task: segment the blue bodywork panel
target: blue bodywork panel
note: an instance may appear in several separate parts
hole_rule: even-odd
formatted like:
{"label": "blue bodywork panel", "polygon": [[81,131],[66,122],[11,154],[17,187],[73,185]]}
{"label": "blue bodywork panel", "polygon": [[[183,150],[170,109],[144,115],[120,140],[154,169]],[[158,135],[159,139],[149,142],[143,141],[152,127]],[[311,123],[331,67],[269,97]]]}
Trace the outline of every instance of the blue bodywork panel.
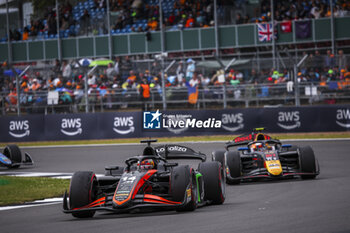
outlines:
{"label": "blue bodywork panel", "polygon": [[0,154],[0,163],[5,164],[3,165],[7,165],[7,166],[12,164],[12,161],[6,156],[1,153]]}

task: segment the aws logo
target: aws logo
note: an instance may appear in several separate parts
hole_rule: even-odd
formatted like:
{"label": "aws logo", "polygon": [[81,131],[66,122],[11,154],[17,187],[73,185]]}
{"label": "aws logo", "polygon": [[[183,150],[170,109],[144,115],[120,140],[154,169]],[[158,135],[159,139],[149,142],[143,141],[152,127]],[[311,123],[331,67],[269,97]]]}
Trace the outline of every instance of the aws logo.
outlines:
{"label": "aws logo", "polygon": [[243,113],[238,113],[236,114],[222,114],[222,120],[221,118],[222,124],[222,128],[223,128],[228,131],[233,132],[240,130],[244,128],[244,120]]}
{"label": "aws logo", "polygon": [[30,135],[29,122],[28,120],[25,120],[21,121],[10,121],[9,128],[9,134],[14,137],[17,138],[21,138]]}
{"label": "aws logo", "polygon": [[116,133],[124,135],[126,134],[133,133],[135,130],[134,124],[134,120],[133,116],[129,116],[131,117],[115,117],[114,120],[113,129]]}
{"label": "aws logo", "polygon": [[[350,121],[350,110],[348,109],[338,109],[337,112],[336,119],[336,123],[340,126],[346,128],[350,128],[350,124],[344,123],[345,120],[345,122]],[[344,122],[341,122],[342,121]]]}
{"label": "aws logo", "polygon": [[61,124],[61,132],[66,135],[69,136],[74,136],[82,133],[82,128],[81,118],[63,118]]}
{"label": "aws logo", "polygon": [[278,120],[277,125],[284,129],[288,130],[292,130],[293,129],[298,128],[301,126],[300,117],[300,112],[298,111],[293,111],[289,112],[279,112],[278,115]]}

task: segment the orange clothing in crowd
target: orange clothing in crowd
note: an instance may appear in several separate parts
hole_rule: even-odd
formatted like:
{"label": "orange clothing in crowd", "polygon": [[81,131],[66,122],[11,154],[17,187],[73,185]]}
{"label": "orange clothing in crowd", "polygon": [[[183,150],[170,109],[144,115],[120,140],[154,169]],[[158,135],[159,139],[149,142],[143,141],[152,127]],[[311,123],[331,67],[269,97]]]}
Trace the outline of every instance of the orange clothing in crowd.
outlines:
{"label": "orange clothing in crowd", "polygon": [[142,94],[143,98],[149,98],[150,96],[150,86],[147,84],[141,84],[141,86],[143,90]]}
{"label": "orange clothing in crowd", "polygon": [[25,31],[24,33],[23,31],[22,40],[28,40],[29,34],[29,33]]}
{"label": "orange clothing in crowd", "polygon": [[190,19],[187,19],[185,26],[186,28],[191,27],[195,26],[193,25],[194,23],[194,19],[192,18],[188,18]]}
{"label": "orange clothing in crowd", "polygon": [[130,81],[134,82],[136,81],[136,76],[134,74],[133,76],[129,76],[128,79],[128,80],[132,80]]}
{"label": "orange clothing in crowd", "polygon": [[151,20],[153,21],[148,22],[148,26],[152,29],[150,30],[156,30],[158,25],[158,22],[155,20]]}
{"label": "orange clothing in crowd", "polygon": [[17,93],[15,91],[11,91],[8,95],[9,99],[9,101],[12,105],[16,105],[17,104],[17,100],[16,96],[17,98]]}
{"label": "orange clothing in crowd", "polygon": [[35,91],[41,87],[42,86],[38,83],[33,83],[35,84],[32,84],[31,88],[34,92]]}

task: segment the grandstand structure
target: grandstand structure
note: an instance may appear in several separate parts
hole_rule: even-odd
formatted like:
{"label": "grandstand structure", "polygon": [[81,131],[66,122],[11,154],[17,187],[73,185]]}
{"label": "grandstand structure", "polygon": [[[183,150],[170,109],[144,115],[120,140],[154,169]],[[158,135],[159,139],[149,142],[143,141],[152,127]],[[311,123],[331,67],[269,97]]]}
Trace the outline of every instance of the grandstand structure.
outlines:
{"label": "grandstand structure", "polygon": [[[219,1],[145,0],[123,1],[103,0],[67,1],[55,0],[56,4],[46,8],[44,12],[36,12],[37,16],[24,23],[12,8],[18,1],[3,1],[1,18],[7,21],[0,26],[0,61],[3,65],[0,72],[1,114],[40,112],[44,113],[55,112],[104,111],[129,108],[139,108],[145,105],[149,108],[222,108],[270,105],[285,105],[347,103],[350,99],[350,30],[350,5],[345,1],[321,0],[317,6],[307,1],[269,1],[261,0]],[[108,66],[84,66],[82,61],[110,59],[115,68],[115,62],[120,63],[120,70],[108,77]],[[140,85],[147,69],[152,77],[147,81],[151,88],[151,96],[147,104],[140,100]],[[67,78],[63,74],[63,68],[56,65],[66,60],[72,70]],[[194,77],[187,75],[188,59],[193,60],[196,68]],[[196,101],[191,103],[189,97],[193,83],[195,85]],[[31,89],[35,79],[41,86],[37,89]],[[135,79],[129,80],[131,70],[135,75]],[[96,81],[89,83],[90,76]]]}

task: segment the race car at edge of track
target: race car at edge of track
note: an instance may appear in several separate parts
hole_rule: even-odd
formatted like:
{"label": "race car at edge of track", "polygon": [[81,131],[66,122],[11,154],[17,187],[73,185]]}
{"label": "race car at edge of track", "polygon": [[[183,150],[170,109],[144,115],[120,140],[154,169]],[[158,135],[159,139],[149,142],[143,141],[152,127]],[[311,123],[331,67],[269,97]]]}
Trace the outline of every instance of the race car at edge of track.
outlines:
{"label": "race car at edge of track", "polygon": [[11,144],[13,145],[8,145],[4,148],[3,153],[0,153],[0,167],[2,166],[6,167],[10,169],[18,168],[22,165],[33,165],[34,163],[30,155],[26,152],[24,154],[24,158],[22,157],[22,153],[20,149],[17,145]]}
{"label": "race car at edge of track", "polygon": [[[210,204],[222,204],[225,199],[225,179],[224,170],[220,162],[215,161],[205,162],[206,155],[181,145],[164,145],[153,148],[150,144],[158,140],[145,140],[140,142],[149,144],[144,149],[142,154],[130,158],[125,161],[127,167],[111,166],[105,168],[105,176],[97,177],[92,171],[83,171],[75,172],[71,179],[69,194],[65,193],[63,200],[63,213],[71,213],[74,217],[81,218],[85,218],[92,217],[96,211],[103,210],[118,213],[143,210],[144,209],[161,209],[183,211],[192,211],[199,207]],[[167,160],[190,159],[200,160],[197,170],[187,165],[180,165],[177,163],[171,163]]]}
{"label": "race car at edge of track", "polygon": [[[320,173],[319,165],[313,150],[310,146],[300,147],[288,144],[282,144],[278,139],[273,139],[268,135],[261,132],[266,128],[255,128],[251,133],[237,137],[232,141],[227,143],[225,150],[216,151],[212,152],[212,160],[222,162],[226,175],[226,182],[229,184],[238,184],[242,181],[257,179],[269,179],[292,178],[297,176],[303,179],[313,179]],[[239,147],[237,151],[230,150],[228,149],[233,147],[237,148],[237,146],[245,146],[243,147]]]}

